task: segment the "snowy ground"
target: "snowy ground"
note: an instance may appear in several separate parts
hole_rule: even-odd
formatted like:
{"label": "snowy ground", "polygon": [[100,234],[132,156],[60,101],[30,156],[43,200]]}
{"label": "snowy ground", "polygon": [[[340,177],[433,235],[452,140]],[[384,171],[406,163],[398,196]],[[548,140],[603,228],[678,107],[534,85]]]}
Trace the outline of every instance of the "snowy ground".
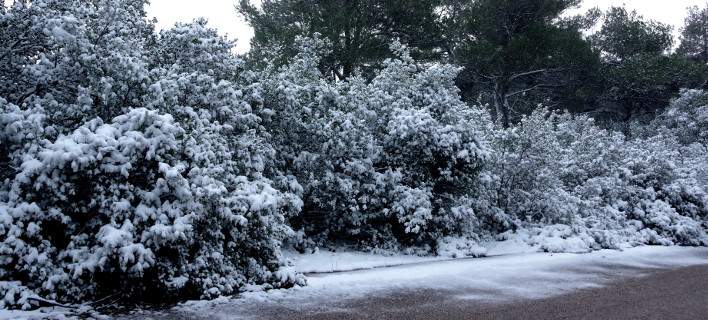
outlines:
{"label": "snowy ground", "polygon": [[294,270],[305,274],[339,272],[354,271],[386,267],[415,264],[436,261],[449,260],[443,257],[407,255],[400,255],[372,254],[364,252],[338,250],[337,252],[325,251],[321,251],[311,254],[301,254],[291,251],[284,252],[284,256],[294,263]]}
{"label": "snowy ground", "polygon": [[[294,251],[285,251],[284,256],[294,263],[295,271],[307,274],[318,273],[325,273],[363,270],[440,261],[454,260],[455,258],[448,256],[425,256],[394,254],[374,254],[353,250],[339,249],[335,251],[319,250],[315,253],[300,254]],[[482,242],[480,246],[487,257],[538,252],[540,246],[532,246],[520,239],[515,238],[511,240]]]}
{"label": "snowy ground", "polygon": [[[137,312],[123,318],[128,319],[215,319],[288,318],[291,314],[295,316],[324,314],[344,311],[357,305],[356,301],[429,292],[444,292],[448,299],[455,299],[462,303],[498,303],[518,299],[536,299],[558,295],[580,289],[598,287],[613,281],[640,276],[654,270],[708,264],[708,248],[652,247],[641,247],[622,251],[604,250],[586,254],[523,253],[476,259],[465,259],[449,261],[419,261],[415,257],[390,259],[376,258],[370,260],[388,264],[404,262],[414,262],[406,265],[348,272],[328,273],[311,275],[308,280],[308,286],[294,289],[247,293],[238,298],[206,302],[190,302],[163,312]],[[345,257],[355,257],[350,255],[342,255],[339,266],[347,265]],[[377,263],[371,263],[352,267],[372,267]],[[327,259],[326,252],[323,257],[318,257],[320,263]],[[329,266],[319,271],[333,271],[333,267]],[[314,271],[310,266],[299,270]]]}

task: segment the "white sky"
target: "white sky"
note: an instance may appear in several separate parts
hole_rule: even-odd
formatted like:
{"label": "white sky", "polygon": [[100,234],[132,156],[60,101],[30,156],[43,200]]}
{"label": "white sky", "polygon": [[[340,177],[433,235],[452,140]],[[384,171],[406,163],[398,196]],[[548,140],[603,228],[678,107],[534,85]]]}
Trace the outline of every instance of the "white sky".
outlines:
{"label": "white sky", "polygon": [[604,9],[614,6],[621,6],[625,4],[627,8],[635,10],[646,18],[669,24],[674,25],[674,31],[678,32],[684,22],[688,7],[695,6],[704,7],[708,4],[708,0],[583,0],[583,4],[580,11],[585,11],[590,8],[597,7]]}
{"label": "white sky", "polygon": [[223,34],[236,41],[236,51],[240,53],[247,52],[250,46],[249,41],[253,35],[253,31],[243,20],[237,13],[235,8],[236,0],[150,0],[151,3],[148,8],[148,16],[157,18],[158,22],[157,26],[161,29],[170,27],[177,22],[189,22],[200,17],[206,17],[209,21],[209,25],[217,29]]}
{"label": "white sky", "polygon": [[[222,33],[237,41],[236,51],[241,53],[248,50],[250,39],[253,35],[253,31],[237,14],[234,7],[236,0],[150,0],[151,4],[148,9],[148,16],[158,18],[158,28],[168,28],[176,22],[188,22],[199,17],[205,17],[209,19],[211,26],[216,28]],[[676,26],[676,31],[682,25],[687,7],[695,5],[704,6],[708,0],[584,0],[582,11],[596,6],[604,9],[611,6],[620,6],[624,4],[631,9],[635,9],[645,17]],[[4,0],[6,4],[13,0]],[[260,0],[251,0],[255,2],[260,2]]]}
{"label": "white sky", "polygon": [[[179,21],[187,22],[199,17],[205,17],[209,19],[211,26],[217,28],[223,34],[227,34],[229,38],[237,40],[237,46],[236,51],[241,53],[247,51],[249,47],[249,41],[253,34],[252,29],[239,17],[234,8],[235,0],[203,0],[199,1],[189,0],[151,0],[151,4],[148,10],[148,16],[158,18],[158,28],[167,28]],[[686,12],[687,7],[695,5],[704,6],[708,0],[584,0],[582,11],[594,7],[607,8],[611,6],[620,6],[624,4],[631,9],[635,9],[645,17],[674,25],[676,30],[682,25]]]}

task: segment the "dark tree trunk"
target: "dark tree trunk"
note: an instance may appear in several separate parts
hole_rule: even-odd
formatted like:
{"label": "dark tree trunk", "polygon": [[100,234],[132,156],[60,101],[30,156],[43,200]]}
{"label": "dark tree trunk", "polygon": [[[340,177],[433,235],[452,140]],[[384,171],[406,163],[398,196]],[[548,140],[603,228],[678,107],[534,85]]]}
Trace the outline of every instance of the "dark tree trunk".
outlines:
{"label": "dark tree trunk", "polygon": [[503,126],[503,128],[509,128],[510,124],[509,113],[509,105],[507,95],[508,87],[506,84],[497,82],[495,85],[494,92],[495,119],[495,121]]}

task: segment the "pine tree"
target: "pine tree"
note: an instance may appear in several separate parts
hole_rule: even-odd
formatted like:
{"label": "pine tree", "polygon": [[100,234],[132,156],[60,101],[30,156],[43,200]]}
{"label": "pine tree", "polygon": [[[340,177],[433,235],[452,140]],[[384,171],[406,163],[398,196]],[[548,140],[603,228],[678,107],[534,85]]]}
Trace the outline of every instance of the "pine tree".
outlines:
{"label": "pine tree", "polygon": [[700,60],[704,64],[708,63],[708,8],[700,8],[695,6],[688,9],[688,14],[685,20],[681,33],[680,44],[676,52],[692,59]]}
{"label": "pine tree", "polygon": [[581,91],[592,69],[597,63],[597,56],[583,38],[577,23],[565,23],[560,17],[567,10],[578,4],[578,0],[506,0],[502,1],[481,0],[477,1],[449,1],[446,31],[451,37],[455,62],[465,67],[458,81],[467,101],[492,104],[496,120],[505,127],[509,126],[517,116],[535,108],[538,104],[571,107],[568,98]]}
{"label": "pine tree", "polygon": [[275,50],[276,54],[275,60],[282,64],[295,55],[295,39],[299,36],[313,37],[317,33],[327,40],[331,51],[322,57],[320,63],[321,69],[325,75],[340,79],[348,78],[358,69],[369,73],[381,64],[385,58],[392,57],[392,52],[387,48],[392,41],[397,40],[419,49],[421,56],[433,55],[435,49],[440,48],[442,41],[435,11],[441,0],[410,1],[402,0],[315,0],[311,1],[291,0],[272,0],[262,1],[259,9],[247,0],[241,0],[238,9],[255,30],[255,36],[252,41],[251,55],[267,57]]}

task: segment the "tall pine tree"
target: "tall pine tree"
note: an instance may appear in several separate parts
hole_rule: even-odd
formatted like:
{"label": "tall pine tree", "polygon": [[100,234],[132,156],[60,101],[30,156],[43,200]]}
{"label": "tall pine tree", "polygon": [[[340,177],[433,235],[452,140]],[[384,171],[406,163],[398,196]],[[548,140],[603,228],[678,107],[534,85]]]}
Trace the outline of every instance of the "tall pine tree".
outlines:
{"label": "tall pine tree", "polygon": [[280,65],[296,54],[295,37],[320,35],[329,42],[331,52],[322,59],[320,69],[329,76],[341,79],[349,77],[358,69],[369,71],[378,67],[385,58],[394,56],[388,47],[393,40],[397,40],[419,49],[418,56],[434,54],[442,43],[439,37],[440,31],[435,11],[441,0],[410,1],[404,0],[264,0],[259,8],[247,0],[239,0],[238,10],[256,31],[252,43],[252,55],[257,60],[267,57],[274,58]]}

